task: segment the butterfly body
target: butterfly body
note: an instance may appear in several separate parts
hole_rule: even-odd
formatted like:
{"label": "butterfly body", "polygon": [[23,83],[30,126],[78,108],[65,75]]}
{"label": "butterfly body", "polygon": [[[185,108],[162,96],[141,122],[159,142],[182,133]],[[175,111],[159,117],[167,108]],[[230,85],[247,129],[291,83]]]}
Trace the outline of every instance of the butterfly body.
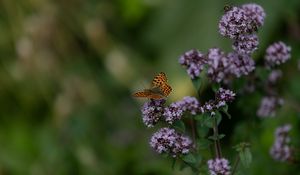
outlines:
{"label": "butterfly body", "polygon": [[133,94],[133,97],[139,97],[153,99],[160,99],[165,98],[169,95],[172,90],[171,86],[167,84],[167,78],[165,74],[165,73],[162,72],[155,76],[152,82],[152,87],[148,89],[145,89],[142,91],[137,92]]}

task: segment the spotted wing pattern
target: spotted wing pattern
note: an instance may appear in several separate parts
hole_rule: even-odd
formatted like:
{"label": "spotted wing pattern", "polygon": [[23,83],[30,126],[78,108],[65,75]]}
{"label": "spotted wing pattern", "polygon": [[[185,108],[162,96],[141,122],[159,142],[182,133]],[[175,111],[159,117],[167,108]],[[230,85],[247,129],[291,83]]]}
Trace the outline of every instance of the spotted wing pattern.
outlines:
{"label": "spotted wing pattern", "polygon": [[153,93],[148,91],[139,91],[141,92],[137,92],[133,94],[133,97],[143,97],[153,99],[160,99],[165,97],[160,94]]}
{"label": "spotted wing pattern", "polygon": [[161,72],[157,75],[156,75],[152,81],[152,86],[157,87],[159,87],[167,82],[167,78],[165,73],[163,72]]}
{"label": "spotted wing pattern", "polygon": [[171,86],[167,84],[167,78],[165,73],[161,72],[159,74],[155,76],[152,82],[152,86],[150,89],[146,89],[142,91],[137,92],[133,94],[133,97],[143,97],[153,99],[159,99],[164,98],[168,96],[172,90]]}

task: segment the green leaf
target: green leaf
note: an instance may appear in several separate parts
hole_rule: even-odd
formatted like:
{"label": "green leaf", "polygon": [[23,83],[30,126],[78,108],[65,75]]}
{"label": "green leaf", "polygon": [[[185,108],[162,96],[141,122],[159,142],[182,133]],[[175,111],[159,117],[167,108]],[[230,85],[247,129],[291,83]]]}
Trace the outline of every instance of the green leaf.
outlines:
{"label": "green leaf", "polygon": [[189,163],[193,164],[196,163],[196,158],[193,156],[195,155],[189,154],[185,155],[182,157],[182,159],[183,161]]}
{"label": "green leaf", "polygon": [[221,110],[230,120],[231,118],[231,116],[228,112],[228,105],[226,105],[222,107]]}
{"label": "green leaf", "polygon": [[201,86],[201,79],[202,78],[198,77],[194,79],[192,79],[192,82],[196,90],[199,91],[199,90]]}
{"label": "green leaf", "polygon": [[172,163],[172,167],[171,165],[172,169],[173,171],[175,169],[176,159],[177,158],[173,158]]}
{"label": "green leaf", "polygon": [[217,136],[213,136],[213,135],[208,137],[208,139],[215,140],[219,139],[219,140],[225,137],[225,134],[220,134]]}
{"label": "green leaf", "polygon": [[219,125],[222,119],[222,116],[220,112],[218,110],[216,113],[215,111],[215,116],[213,117],[216,117],[217,123],[217,125]]}
{"label": "green leaf", "polygon": [[200,149],[205,149],[209,148],[209,147],[212,143],[212,142],[206,139],[199,139],[197,143],[199,143],[197,145],[199,150]]}
{"label": "green leaf", "polygon": [[204,138],[208,133],[209,132],[209,128],[201,123],[202,122],[197,121],[196,126],[197,126],[196,131],[197,129],[197,133],[200,138]]}
{"label": "green leaf", "polygon": [[220,89],[220,84],[216,83],[212,84],[212,89],[215,93],[216,92]]}
{"label": "green leaf", "polygon": [[181,132],[185,132],[185,126],[184,122],[180,121],[182,120],[177,120],[173,123],[173,127],[179,131]]}
{"label": "green leaf", "polygon": [[249,167],[251,162],[252,162],[252,155],[249,148],[244,148],[241,152],[240,150],[239,157],[240,155],[240,159],[244,167],[248,168]]}

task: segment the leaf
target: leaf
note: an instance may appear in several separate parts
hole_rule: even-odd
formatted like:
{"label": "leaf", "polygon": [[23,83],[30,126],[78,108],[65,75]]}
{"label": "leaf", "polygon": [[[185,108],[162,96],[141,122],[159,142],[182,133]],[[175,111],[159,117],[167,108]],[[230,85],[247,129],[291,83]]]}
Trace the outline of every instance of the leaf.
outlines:
{"label": "leaf", "polygon": [[215,93],[216,92],[220,89],[220,84],[216,83],[212,84],[212,89]]}
{"label": "leaf", "polygon": [[225,137],[225,134],[219,134],[217,137],[212,135],[213,136],[209,136],[208,139],[215,140],[219,139],[219,140]]}
{"label": "leaf", "polygon": [[194,86],[197,91],[199,91],[199,90],[201,86],[201,78],[199,77],[194,78],[196,79],[192,79],[193,86]]}
{"label": "leaf", "polygon": [[205,149],[209,148],[209,147],[212,143],[212,142],[206,139],[199,139],[197,143],[199,143],[197,145],[199,150],[200,149]]}
{"label": "leaf", "polygon": [[220,112],[218,110],[215,114],[216,119],[217,121],[217,125],[219,125],[222,119],[222,116]]}
{"label": "leaf", "polygon": [[222,107],[221,110],[230,120],[231,118],[231,116],[228,112],[228,105],[226,105]]}
{"label": "leaf", "polygon": [[209,128],[207,126],[203,125],[198,121],[196,127],[197,125],[196,131],[197,129],[197,133],[200,138],[204,138],[208,133],[209,132]]}
{"label": "leaf", "polygon": [[179,131],[184,133],[185,131],[185,126],[184,122],[180,121],[182,120],[177,120],[173,123],[173,127]]}
{"label": "leaf", "polygon": [[172,163],[172,167],[171,165],[173,171],[174,169],[175,171],[176,158],[173,158]]}
{"label": "leaf", "polygon": [[196,163],[196,158],[193,156],[195,155],[189,154],[185,155],[182,157],[182,159],[183,161],[189,163],[193,164]]}
{"label": "leaf", "polygon": [[249,148],[244,148],[239,154],[241,162],[242,162],[243,166],[247,168],[249,167],[251,162],[252,162],[252,155]]}

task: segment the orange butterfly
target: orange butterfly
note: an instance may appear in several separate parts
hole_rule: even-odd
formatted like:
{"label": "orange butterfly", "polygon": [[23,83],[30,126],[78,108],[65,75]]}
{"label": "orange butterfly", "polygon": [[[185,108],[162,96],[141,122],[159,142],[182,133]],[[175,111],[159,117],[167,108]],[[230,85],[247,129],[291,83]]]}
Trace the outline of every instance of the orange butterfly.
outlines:
{"label": "orange butterfly", "polygon": [[161,72],[159,74],[155,76],[152,82],[152,87],[148,89],[145,89],[142,91],[137,92],[132,95],[134,97],[142,97],[152,99],[160,99],[164,98],[168,96],[172,90],[171,86],[167,84],[167,78],[165,73]]}

